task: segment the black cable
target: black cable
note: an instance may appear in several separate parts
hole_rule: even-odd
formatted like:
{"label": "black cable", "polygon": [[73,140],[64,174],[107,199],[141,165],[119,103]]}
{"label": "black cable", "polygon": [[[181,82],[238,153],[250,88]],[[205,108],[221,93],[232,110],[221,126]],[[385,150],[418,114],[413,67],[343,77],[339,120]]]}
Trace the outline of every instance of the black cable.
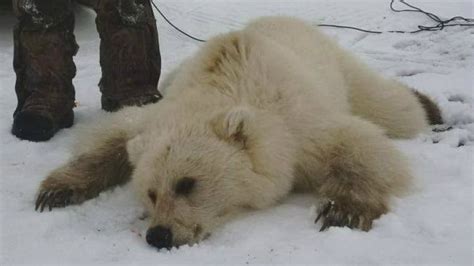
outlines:
{"label": "black cable", "polygon": [[[438,23],[437,25],[431,26],[418,25],[418,30],[410,31],[395,30],[385,31],[387,33],[416,33],[424,31],[438,31],[442,30],[446,27],[459,26],[465,26],[474,27],[474,19],[470,18],[466,18],[461,16],[456,16],[446,20],[443,20],[438,16],[432,13],[423,10],[406,2],[405,0],[399,0],[397,1],[412,9],[395,9],[393,5],[394,5],[395,0],[391,0],[390,5],[390,9],[394,12],[400,13],[403,12],[414,12],[421,13],[425,15],[432,20]],[[327,24],[320,24],[317,26],[324,27],[329,27],[351,29],[369,33],[380,34],[385,33],[382,31],[378,31],[368,30],[356,27],[350,26],[339,25]],[[450,24],[448,23],[461,20],[469,23],[458,23]]]}
{"label": "black cable", "polygon": [[206,40],[200,39],[189,34],[185,32],[173,24],[161,11],[154,2],[155,1],[151,0],[150,1],[159,14],[163,17],[163,19],[175,29],[186,36],[190,38],[199,42],[206,42]]}
{"label": "black cable", "polygon": [[[421,13],[425,15],[437,24],[433,26],[418,25],[418,30],[409,31],[395,30],[383,31],[379,31],[369,30],[352,26],[341,25],[327,24],[319,24],[318,27],[328,27],[348,29],[355,30],[363,32],[376,34],[389,33],[408,33],[412,34],[424,31],[440,31],[447,27],[457,26],[470,27],[474,26],[474,18],[466,18],[461,16],[457,16],[444,20],[442,20],[439,16],[421,9],[408,3],[404,0],[399,0],[397,1],[412,9],[395,9],[393,5],[394,5],[395,0],[391,0],[390,5],[390,9],[394,12],[400,13],[405,12],[412,12]],[[157,11],[165,20],[169,24],[175,29],[184,35],[190,38],[199,42],[206,42],[206,40],[200,39],[189,34],[185,32],[173,24],[163,13],[154,2],[153,0],[150,0],[152,4]],[[463,22],[453,23],[451,22],[461,21]]]}
{"label": "black cable", "polygon": [[354,30],[368,33],[379,34],[383,33],[384,32],[378,31],[376,31],[364,29],[356,27],[350,26],[339,25],[327,24],[318,24],[318,27],[330,27],[337,28],[350,29]]}
{"label": "black cable", "polygon": [[[427,16],[434,21],[438,23],[437,25],[433,26],[427,26],[419,25],[417,30],[409,32],[403,32],[406,33],[415,33],[423,31],[437,31],[442,30],[446,27],[455,26],[474,26],[474,19],[470,18],[466,18],[461,16],[456,16],[446,20],[443,20],[438,16],[432,13],[423,10],[406,2],[405,0],[399,0],[399,2],[411,8],[412,9],[404,9],[400,10],[393,7],[394,0],[391,0],[390,9],[394,12],[416,12],[421,13]],[[469,23],[462,23],[448,24],[457,20],[461,20]]]}

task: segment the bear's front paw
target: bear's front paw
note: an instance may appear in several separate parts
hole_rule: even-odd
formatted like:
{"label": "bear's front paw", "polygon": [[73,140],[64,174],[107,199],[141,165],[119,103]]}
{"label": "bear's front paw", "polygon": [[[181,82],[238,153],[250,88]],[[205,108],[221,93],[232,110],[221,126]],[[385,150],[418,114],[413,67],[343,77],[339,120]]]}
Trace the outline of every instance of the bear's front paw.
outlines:
{"label": "bear's front paw", "polygon": [[365,231],[369,231],[372,226],[372,222],[386,212],[386,208],[384,205],[377,207],[373,207],[366,205],[350,203],[345,205],[342,201],[335,201],[329,200],[321,205],[318,211],[318,214],[315,223],[322,219],[322,225],[319,231],[323,231],[332,226],[340,227],[344,227],[346,226],[352,229],[355,228]]}
{"label": "bear's front paw", "polygon": [[83,189],[72,179],[67,176],[58,176],[54,175],[49,177],[42,182],[36,199],[35,206],[35,210],[39,210],[41,213],[47,207],[50,211],[54,208],[67,206],[71,204],[76,204],[82,202],[84,198],[83,193],[84,195]]}
{"label": "bear's front paw", "polygon": [[40,210],[40,212],[43,212],[44,208],[48,207],[50,211],[51,211],[53,207],[64,207],[70,204],[73,191],[68,189],[69,190],[41,190],[38,195],[36,201],[35,206],[35,210]]}

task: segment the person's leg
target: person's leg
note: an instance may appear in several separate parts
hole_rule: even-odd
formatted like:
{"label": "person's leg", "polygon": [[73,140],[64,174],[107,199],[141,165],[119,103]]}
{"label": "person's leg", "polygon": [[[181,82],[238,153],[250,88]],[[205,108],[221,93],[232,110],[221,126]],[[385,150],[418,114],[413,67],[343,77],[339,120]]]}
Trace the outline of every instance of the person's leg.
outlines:
{"label": "person's leg", "polygon": [[76,0],[76,2],[78,2],[80,4],[93,9],[97,6],[98,0]]}
{"label": "person's leg", "polygon": [[11,133],[22,139],[34,141],[42,141],[50,139],[59,129],[72,126],[74,117],[73,110],[75,95],[72,80],[76,72],[76,68],[72,59],[78,49],[73,33],[74,21],[71,0],[13,0],[13,8],[18,18],[18,22],[14,30],[14,68],[17,78],[15,86],[18,104],[13,116],[14,120]]}
{"label": "person's leg", "polygon": [[102,69],[102,78],[100,82],[100,89],[102,93],[102,109],[109,111],[114,111],[124,106],[134,105],[138,106],[156,102],[162,97],[157,88],[161,70],[161,60],[156,23],[149,0],[98,0],[95,8],[97,13],[97,26],[101,40],[100,49],[100,61]]}
{"label": "person's leg", "polygon": [[0,9],[3,9],[10,10],[12,6],[12,0],[0,0]]}

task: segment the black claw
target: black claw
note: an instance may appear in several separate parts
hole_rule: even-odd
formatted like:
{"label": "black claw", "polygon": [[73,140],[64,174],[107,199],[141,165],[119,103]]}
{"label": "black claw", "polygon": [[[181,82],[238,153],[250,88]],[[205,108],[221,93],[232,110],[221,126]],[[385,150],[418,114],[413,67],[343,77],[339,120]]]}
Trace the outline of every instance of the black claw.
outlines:
{"label": "black claw", "polygon": [[51,210],[52,212],[52,209],[57,198],[57,195],[61,192],[59,191],[54,191],[56,192],[51,192],[47,201],[46,204],[50,212]]}
{"label": "black claw", "polygon": [[42,202],[44,197],[46,196],[47,192],[41,192],[38,196],[36,201],[35,204],[35,211],[37,211],[39,207]]}
{"label": "black claw", "polygon": [[45,204],[45,200],[43,200],[40,207],[40,212],[42,213],[44,209],[45,205],[44,202]]}
{"label": "black claw", "polygon": [[36,202],[35,203],[35,210],[40,210],[38,211],[43,212],[45,208],[49,209],[51,212],[53,208],[60,207],[64,207],[70,204],[71,202],[72,191],[68,190],[61,190],[59,191],[49,191],[41,192],[37,198]]}
{"label": "black claw", "polygon": [[333,203],[332,202],[328,202],[322,211],[320,212],[319,213],[314,223],[317,223],[320,219],[322,217],[327,215],[331,209],[333,205]]}
{"label": "black claw", "polygon": [[48,207],[49,211],[52,211],[53,210],[53,206],[52,208],[55,198],[56,200],[55,195],[56,197],[56,193],[57,192],[53,193],[49,199],[48,203]]}
{"label": "black claw", "polygon": [[330,225],[329,226],[329,221],[326,219],[321,227],[319,231],[321,232],[326,230]]}
{"label": "black claw", "polygon": [[334,218],[333,216],[329,215],[325,217],[324,220],[322,227],[320,228],[320,232],[324,231],[329,228],[329,227],[334,225],[334,221],[335,222],[333,218]]}
{"label": "black claw", "polygon": [[51,196],[52,192],[47,192],[46,196],[45,197],[42,201],[40,209],[40,212],[43,212]]}
{"label": "black claw", "polygon": [[317,223],[320,219],[322,216],[324,211],[321,212],[320,211],[317,217],[314,222],[315,223]]}
{"label": "black claw", "polygon": [[64,191],[59,191],[53,194],[53,198],[50,203],[50,208],[55,207],[56,207],[60,206],[61,202],[61,200],[63,197]]}
{"label": "black claw", "polygon": [[319,213],[315,221],[316,224],[320,219],[323,221],[321,227],[319,231],[321,232],[326,230],[330,227],[344,227],[346,226],[350,228],[357,228],[361,227],[360,222],[361,224],[361,216],[350,213],[348,213],[343,209],[341,209],[338,205],[331,201],[325,205],[324,205],[322,209]]}

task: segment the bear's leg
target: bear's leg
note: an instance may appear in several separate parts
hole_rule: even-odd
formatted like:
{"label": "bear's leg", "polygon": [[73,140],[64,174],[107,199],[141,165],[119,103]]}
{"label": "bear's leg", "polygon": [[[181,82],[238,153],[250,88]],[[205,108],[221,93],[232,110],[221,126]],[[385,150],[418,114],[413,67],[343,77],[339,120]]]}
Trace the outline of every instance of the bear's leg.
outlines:
{"label": "bear's leg", "polygon": [[347,226],[367,231],[371,228],[372,221],[388,211],[388,206],[390,197],[401,193],[406,189],[411,177],[406,161],[400,153],[378,127],[367,121],[356,117],[342,116],[328,121],[328,125],[323,132],[315,133],[314,148],[310,153],[315,160],[312,165],[318,168],[313,171],[319,173],[309,180],[317,196],[327,200],[325,205],[320,208],[316,222],[321,219],[322,223],[321,231],[331,226]]}
{"label": "bear's leg", "polygon": [[126,148],[128,141],[133,138],[143,129],[149,110],[154,108],[151,104],[146,107],[127,107],[115,113],[104,114],[99,121],[78,130],[83,132],[78,139],[77,146],[73,149],[74,155],[69,162],[55,170],[41,183],[36,202],[36,209],[43,210],[46,206],[50,209],[54,207],[63,207],[70,204],[77,204],[96,196],[102,191],[113,186],[125,183],[130,178],[133,168],[129,161],[129,155]]}
{"label": "bear's leg", "polygon": [[128,139],[125,134],[117,134],[104,141],[92,151],[79,155],[65,165],[53,171],[41,184],[37,198],[35,208],[41,211],[47,206],[50,210],[54,207],[63,207],[72,204],[77,204],[96,196],[102,191],[113,186],[125,183],[131,177],[132,167],[128,161],[128,157],[126,149],[126,144]]}
{"label": "bear's leg", "polygon": [[420,97],[421,93],[416,93],[404,85],[396,81],[385,78],[374,72],[351,56],[348,55],[342,59],[341,63],[349,92],[349,101],[354,114],[365,118],[385,129],[387,136],[394,138],[410,138],[419,133],[427,127],[428,123],[433,124],[442,123],[440,112],[436,104],[426,96]]}

